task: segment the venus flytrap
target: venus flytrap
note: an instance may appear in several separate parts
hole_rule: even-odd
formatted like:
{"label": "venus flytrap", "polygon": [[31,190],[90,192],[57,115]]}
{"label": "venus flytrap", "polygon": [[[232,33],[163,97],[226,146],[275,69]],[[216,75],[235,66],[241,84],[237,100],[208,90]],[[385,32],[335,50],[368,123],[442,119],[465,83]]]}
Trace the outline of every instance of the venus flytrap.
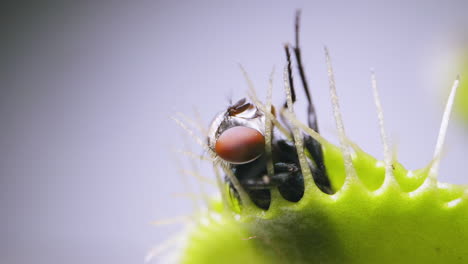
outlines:
{"label": "venus flytrap", "polygon": [[[468,189],[464,186],[437,182],[439,164],[453,103],[459,82],[458,78],[454,83],[444,112],[432,162],[422,169],[410,171],[397,161],[390,148],[385,130],[383,111],[378,92],[375,74],[371,73],[371,86],[376,106],[384,157],[383,161],[372,157],[347,138],[339,106],[339,102],[329,52],[325,48],[325,57],[328,71],[330,96],[339,139],[339,146],[330,143],[316,131],[296,118],[293,107],[294,93],[287,66],[284,76],[287,107],[279,111],[291,131],[283,126],[271,107],[271,79],[266,103],[259,100],[249,79],[251,107],[242,105],[230,110],[235,111],[255,108],[265,115],[265,152],[267,156],[274,155],[278,148],[272,147],[273,134],[266,131],[274,128],[288,140],[293,140],[304,188],[302,197],[297,201],[286,199],[280,188],[282,183],[268,185],[269,202],[268,207],[262,208],[251,197],[258,198],[238,176],[238,171],[218,157],[210,144],[210,135],[207,143],[196,137],[196,141],[205,149],[215,168],[221,199],[213,199],[206,209],[191,219],[190,228],[182,240],[184,245],[179,254],[178,263],[196,264],[207,263],[399,263],[468,263]],[[323,190],[312,176],[319,165],[315,154],[302,144],[309,137],[318,142],[323,152],[323,161],[331,188],[330,193]],[[268,160],[265,171],[270,181],[278,170]],[[176,120],[189,134],[194,135],[191,129],[181,122]],[[227,176],[227,182],[222,179],[221,172]],[[261,185],[253,186],[259,188],[265,188]]]}
{"label": "venus flytrap", "polygon": [[[236,214],[228,207],[217,206],[204,215],[189,235],[187,245],[183,253],[181,263],[270,263],[465,263],[468,259],[468,249],[465,245],[468,241],[468,193],[465,187],[436,182],[436,174],[429,173],[434,166],[434,161],[425,168],[415,171],[408,171],[400,164],[393,160],[386,170],[385,162],[379,161],[356,147],[351,155],[351,161],[357,177],[351,181],[344,165],[344,156],[340,148],[328,143],[322,138],[316,138],[321,141],[330,179],[337,193],[331,195],[320,192],[310,176],[305,179],[305,195],[298,203],[288,202],[278,195],[273,195],[272,204],[266,212],[252,205],[242,205],[242,210]],[[291,114],[287,118],[295,125],[306,132],[311,132]],[[450,103],[445,112],[450,111]],[[386,157],[391,157],[387,149]],[[439,159],[437,150],[435,160]]]}

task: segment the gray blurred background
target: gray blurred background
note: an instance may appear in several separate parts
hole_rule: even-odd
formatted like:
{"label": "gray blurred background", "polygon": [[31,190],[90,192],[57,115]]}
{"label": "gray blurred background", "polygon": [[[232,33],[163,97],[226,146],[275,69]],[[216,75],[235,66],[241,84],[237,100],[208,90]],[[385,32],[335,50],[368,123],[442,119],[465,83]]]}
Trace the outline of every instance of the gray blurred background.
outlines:
{"label": "gray blurred background", "polygon": [[[150,224],[154,220],[190,214],[194,209],[177,166],[177,155],[182,167],[190,169],[186,157],[174,154],[173,149],[188,149],[186,142],[192,141],[169,117],[181,112],[193,117],[196,108],[206,126],[214,114],[227,106],[230,98],[234,100],[245,95],[247,87],[237,64],[241,63],[248,71],[261,95],[265,94],[269,74],[275,65],[274,103],[282,103],[282,69],[284,65],[283,43],[293,40],[294,9],[303,8],[302,39],[303,55],[323,134],[335,142],[336,135],[330,107],[323,46],[327,45],[331,52],[345,123],[349,136],[371,154],[382,157],[376,116],[370,86],[370,67],[376,70],[389,133],[399,152],[399,160],[409,169],[424,167],[431,159],[447,91],[458,72],[456,58],[468,34],[468,2],[463,0],[369,1],[224,1],[40,1],[29,3],[2,4],[0,14],[2,40],[0,46],[0,263],[141,263],[149,249],[181,228],[177,224],[158,228]],[[454,183],[468,183],[467,175],[462,169],[468,153],[468,130],[455,122],[451,122],[440,176],[441,180]],[[195,162],[208,177],[214,176],[199,162]],[[300,98],[297,111],[306,110]],[[201,148],[189,147],[194,153],[202,154]]]}

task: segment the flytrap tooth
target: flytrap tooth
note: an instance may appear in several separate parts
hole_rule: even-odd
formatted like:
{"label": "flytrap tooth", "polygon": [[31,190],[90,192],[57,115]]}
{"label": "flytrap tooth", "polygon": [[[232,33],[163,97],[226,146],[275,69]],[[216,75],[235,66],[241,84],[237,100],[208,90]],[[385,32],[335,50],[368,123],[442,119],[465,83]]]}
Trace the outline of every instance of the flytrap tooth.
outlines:
{"label": "flytrap tooth", "polygon": [[356,173],[355,169],[352,162],[352,157],[347,143],[347,139],[339,103],[339,99],[337,93],[335,81],[334,73],[329,52],[327,47],[324,47],[328,76],[330,97],[333,111],[333,115],[335,120],[335,124],[337,129],[340,143],[340,147],[343,154],[346,176],[345,182],[343,187],[345,188],[347,185],[351,185],[354,182],[359,182]]}
{"label": "flytrap tooth", "polygon": [[292,136],[289,132],[278,120],[271,112],[267,111],[267,107],[257,98],[254,96],[257,96],[249,92],[249,99],[253,102],[256,107],[260,109],[264,114],[265,112],[265,117],[269,118],[272,123],[273,123],[274,127],[278,128],[278,129],[287,140],[292,140]]}
{"label": "flytrap tooth", "polygon": [[[273,124],[270,115],[265,115],[265,152],[267,156],[267,172],[269,177],[272,177],[274,174],[274,167],[272,157],[272,140]],[[272,107],[272,97],[273,83],[273,79],[275,71],[274,67],[270,75],[269,82],[269,83],[267,91],[266,102],[266,112],[271,113]]]}
{"label": "flytrap tooth", "polygon": [[409,192],[409,196],[415,196],[424,191],[428,189],[432,189],[433,190],[437,189],[437,185],[438,183],[437,178],[440,164],[441,154],[443,150],[444,146],[449,123],[450,117],[452,110],[457,89],[459,85],[459,77],[458,75],[452,86],[444,111],[440,127],[437,141],[434,152],[433,160],[428,167],[429,169],[427,177],[424,179],[423,183],[419,186],[413,191]]}
{"label": "flytrap tooth", "polygon": [[144,262],[147,263],[151,262],[161,257],[166,253],[171,251],[171,248],[174,248],[184,240],[184,234],[183,232],[179,232],[174,234],[168,239],[150,249],[145,258]]}
{"label": "flytrap tooth", "polygon": [[[198,190],[201,194],[202,195],[204,204],[207,205],[209,204],[209,196],[206,189],[204,188],[206,187],[204,183],[212,184],[212,185],[216,186],[216,182],[212,179],[203,175],[202,174],[198,165],[195,159],[189,159],[190,169],[191,170],[184,170],[186,169],[182,170],[192,176],[194,176],[198,181],[200,183],[195,185],[198,186]],[[187,142],[188,138],[185,138],[184,143],[185,141],[185,147],[186,149],[190,149],[190,147],[191,143]],[[199,128],[202,129],[202,127],[199,122]],[[203,132],[202,130],[200,131]]]}
{"label": "flytrap tooth", "polygon": [[240,197],[240,201],[242,205],[242,208],[257,208],[250,199],[247,193],[241,185],[238,180],[235,176],[232,171],[223,164],[219,164],[223,171],[229,178],[233,185],[235,190],[237,191]]}
{"label": "flytrap tooth", "polygon": [[434,152],[434,162],[431,167],[430,176],[431,179],[434,179],[434,183],[436,181],[440,164],[440,159],[441,153],[443,149],[448,128],[450,117],[452,110],[457,89],[459,85],[459,77],[458,75],[452,86],[444,111],[443,116],[440,127],[437,141]]}
{"label": "flytrap tooth", "polygon": [[176,154],[180,154],[186,156],[192,160],[197,161],[204,161],[213,162],[215,161],[211,158],[203,155],[197,154],[189,150],[181,150],[175,149],[171,151]]}
{"label": "flytrap tooth", "polygon": [[216,159],[216,155],[201,138],[196,135],[186,124],[177,118],[175,117],[171,117],[176,123],[177,124],[191,136],[203,149],[205,151],[209,154],[212,159]]}
{"label": "flytrap tooth", "polygon": [[375,72],[371,69],[371,86],[373,94],[374,101],[376,108],[378,120],[381,141],[382,143],[384,159],[385,174],[383,183],[382,184],[381,189],[384,190],[391,187],[396,187],[398,184],[395,178],[394,171],[393,173],[394,168],[394,164],[396,161],[396,157],[394,157],[388,143],[388,139],[385,127],[385,123],[384,118],[383,109],[377,85],[377,81],[376,79]]}
{"label": "flytrap tooth", "polygon": [[177,216],[179,217],[174,217],[170,218],[162,219],[151,222],[152,225],[159,226],[166,226],[176,224],[184,224],[194,220],[195,219],[191,216]]}
{"label": "flytrap tooth", "polygon": [[180,169],[179,172],[181,174],[191,176],[193,177],[200,182],[206,183],[210,185],[216,185],[216,182],[212,179],[203,175],[197,171],[184,169]]}
{"label": "flytrap tooth", "polygon": [[[305,194],[311,195],[315,195],[318,193],[323,193],[314,182],[313,177],[311,172],[304,152],[304,148],[303,141],[300,130],[297,126],[293,125],[291,129],[292,129],[294,141],[296,148],[304,180],[305,190]],[[290,81],[289,66],[285,66],[283,77],[284,79],[284,86],[286,95],[287,111],[283,111],[288,113],[291,117],[295,117]]]}
{"label": "flytrap tooth", "polygon": [[318,141],[321,145],[333,145],[323,137],[321,135],[311,128],[297,119],[297,117],[289,112],[285,111],[283,114],[286,119],[295,126],[299,128],[307,134],[311,136],[314,140]]}
{"label": "flytrap tooth", "polygon": [[[176,155],[174,158],[175,165],[179,173],[178,174],[181,180],[182,184],[183,191],[187,193],[194,193],[193,188],[191,187],[193,187],[187,176],[187,174],[181,173],[184,169],[183,168],[182,163],[179,158]],[[199,203],[201,202],[198,200],[204,200],[203,198],[199,199],[198,198],[191,199],[193,204],[194,208],[201,208]],[[201,193],[201,196],[203,197],[206,195],[203,193]]]}
{"label": "flytrap tooth", "polygon": [[[205,135],[209,132],[207,131],[206,127],[203,124],[200,119],[195,120],[180,112],[176,112],[175,115],[182,120],[188,124],[192,127],[196,128],[196,129],[200,134]],[[194,110],[195,113],[198,110]]]}
{"label": "flytrap tooth", "polygon": [[224,208],[230,208],[229,203],[227,200],[228,199],[228,195],[226,192],[226,185],[223,180],[219,171],[219,167],[214,163],[213,164],[213,169],[215,174],[217,186],[218,186],[218,190],[220,191],[222,201]]}

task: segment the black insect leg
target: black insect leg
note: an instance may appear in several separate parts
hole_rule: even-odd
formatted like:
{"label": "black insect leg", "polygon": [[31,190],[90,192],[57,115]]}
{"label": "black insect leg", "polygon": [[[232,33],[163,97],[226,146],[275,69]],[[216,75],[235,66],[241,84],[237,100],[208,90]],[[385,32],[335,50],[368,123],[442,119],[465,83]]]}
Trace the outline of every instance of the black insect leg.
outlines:
{"label": "black insect leg", "polygon": [[304,179],[302,174],[299,170],[298,172],[290,173],[288,177],[286,179],[284,183],[277,187],[282,196],[287,200],[293,202],[297,202],[303,197],[305,188],[304,183]]}
{"label": "black insect leg", "polygon": [[[291,56],[288,44],[284,45],[285,54],[286,52],[287,64],[288,78],[288,82],[290,85],[290,91],[291,95],[292,103],[295,103],[296,99],[296,95],[294,87],[293,79],[292,75]],[[282,113],[284,111],[288,108],[287,102],[287,98],[283,105],[279,115],[280,119],[285,126],[290,132],[292,131],[291,124],[285,118]]]}
{"label": "black insect leg", "polygon": [[270,189],[281,185],[289,181],[291,177],[293,177],[295,173],[299,172],[299,168],[293,163],[289,163],[279,162],[274,164],[275,174],[270,177],[266,174],[259,178],[249,178],[243,179],[240,183],[244,188],[249,189],[255,190]]}
{"label": "black insect leg", "polygon": [[[271,202],[271,194],[269,189],[254,190],[243,187],[245,191],[251,199],[254,204],[260,208],[264,210],[268,210]],[[235,199],[241,203],[242,203],[239,193],[236,189],[233,184],[227,176],[225,180],[228,184],[229,188],[229,194],[231,198],[231,199]]]}
{"label": "black insect leg", "polygon": [[[304,146],[309,152],[316,166],[312,168],[312,174],[315,182],[321,190],[327,193],[333,193],[330,181],[328,177],[324,161],[323,152],[321,144],[310,136],[306,135],[304,138]],[[307,110],[308,116],[308,126],[319,133],[319,130],[316,113],[305,74],[304,67],[302,62],[301,51],[299,44],[300,13],[299,9],[296,14],[295,25],[295,45],[293,49],[296,59],[298,70],[306,97],[308,104]],[[289,50],[287,47],[287,58],[290,61]],[[290,76],[291,87],[293,87],[292,80]],[[288,61],[288,65],[292,64]],[[291,71],[288,71],[290,75]]]}
{"label": "black insect leg", "polygon": [[307,81],[305,75],[304,67],[302,63],[302,59],[301,52],[299,45],[299,36],[300,14],[301,14],[299,9],[296,13],[295,26],[295,45],[293,49],[296,59],[298,69],[301,80],[308,104],[308,110],[307,108],[308,116],[308,125],[314,130],[318,133],[318,125],[317,118],[314,105],[313,106],[312,100]]}
{"label": "black insect leg", "polygon": [[270,207],[271,197],[270,188],[266,188],[267,186],[264,181],[263,175],[267,175],[266,168],[266,157],[262,156],[261,157],[251,162],[245,164],[233,165],[232,169],[235,176],[238,180],[242,188],[243,188],[255,205],[262,209],[266,210]]}
{"label": "black insect leg", "polygon": [[297,202],[303,197],[305,189],[304,183],[304,179],[300,167],[297,152],[294,144],[288,141],[284,140],[277,140],[274,145],[276,149],[273,150],[275,154],[275,158],[280,161],[275,163],[275,173],[279,172],[282,173],[287,173],[287,176],[282,184],[278,185],[278,189],[281,195],[287,200],[293,202]]}
{"label": "black insect leg", "polygon": [[271,200],[271,195],[270,190],[256,190],[246,189],[246,191],[249,196],[254,203],[256,205],[260,208],[266,210],[268,210],[270,206]]}
{"label": "black insect leg", "polygon": [[[293,79],[292,74],[292,70],[291,57],[290,53],[289,46],[288,44],[285,44],[284,48],[285,50],[287,62],[288,80],[288,81],[290,85],[291,95],[292,101],[294,104],[296,100],[296,96],[295,92]],[[283,109],[285,109],[288,107],[287,104],[287,99],[283,105]]]}
{"label": "black insect leg", "polygon": [[[300,169],[296,172],[291,172],[287,180],[282,184],[277,187],[283,197],[288,201],[297,202],[303,197],[305,188],[303,175]],[[283,140],[278,140],[276,143],[278,149],[275,153],[280,156],[278,160],[290,162],[295,164],[299,167],[299,162],[296,149],[294,144],[290,144]],[[292,74],[291,56],[288,44],[284,46],[287,60],[287,64],[288,80],[291,93],[291,97],[293,104],[296,100],[296,96]],[[288,121],[284,119],[283,115],[279,114],[282,120],[286,127],[290,130],[292,130],[291,125]],[[287,107],[287,100],[283,106],[283,112]]]}

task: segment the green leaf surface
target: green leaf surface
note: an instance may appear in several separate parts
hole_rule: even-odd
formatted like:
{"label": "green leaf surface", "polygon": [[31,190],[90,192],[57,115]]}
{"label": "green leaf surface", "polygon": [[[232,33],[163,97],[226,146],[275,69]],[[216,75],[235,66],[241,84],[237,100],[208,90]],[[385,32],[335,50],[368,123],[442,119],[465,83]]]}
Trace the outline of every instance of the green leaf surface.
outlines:
{"label": "green leaf surface", "polygon": [[212,210],[200,216],[200,220],[190,232],[182,263],[345,263],[468,263],[468,203],[466,187],[439,183],[434,178],[428,177],[429,169],[425,168],[417,171],[409,172],[399,164],[394,164],[392,175],[385,175],[385,169],[380,162],[362,151],[355,151],[353,161],[358,177],[354,178],[345,174],[342,155],[338,148],[330,144],[323,145],[325,160],[333,186],[337,192],[332,196],[319,191],[312,179],[306,179],[306,192],[301,201],[294,203],[284,200],[276,190],[272,190],[272,203],[268,211],[263,211],[248,203],[243,203],[239,214],[217,202]]}

